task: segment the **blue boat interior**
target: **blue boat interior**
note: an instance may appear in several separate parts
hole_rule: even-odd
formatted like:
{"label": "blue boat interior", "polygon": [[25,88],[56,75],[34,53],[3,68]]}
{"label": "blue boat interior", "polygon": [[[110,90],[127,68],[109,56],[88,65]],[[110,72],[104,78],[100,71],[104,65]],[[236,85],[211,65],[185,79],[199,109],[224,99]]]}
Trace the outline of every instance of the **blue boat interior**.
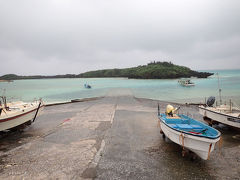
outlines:
{"label": "blue boat interior", "polygon": [[160,116],[159,118],[168,126],[178,131],[179,131],[193,135],[201,136],[211,138],[216,138],[220,136],[220,132],[213,128],[201,122],[191,118],[185,115],[181,114],[179,114],[175,117],[171,117],[166,115],[167,114],[160,114]]}

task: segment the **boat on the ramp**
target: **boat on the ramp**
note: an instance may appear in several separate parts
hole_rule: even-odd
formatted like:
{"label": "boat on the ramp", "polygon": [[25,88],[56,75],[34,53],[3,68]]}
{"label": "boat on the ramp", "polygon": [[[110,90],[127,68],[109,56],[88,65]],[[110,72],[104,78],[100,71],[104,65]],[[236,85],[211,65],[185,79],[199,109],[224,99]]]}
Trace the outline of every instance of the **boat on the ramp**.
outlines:
{"label": "boat on the ramp", "polygon": [[[214,149],[216,144],[220,139],[221,133],[217,130],[201,122],[191,118],[183,114],[175,114],[176,109],[171,108],[167,108],[168,112],[164,113],[160,113],[159,106],[158,107],[158,117],[160,122],[160,126],[161,130],[160,131],[163,135],[163,137],[167,136],[169,139],[175,143],[180,145],[183,149],[183,154],[186,148],[187,149],[193,152],[201,158],[205,160],[209,159],[210,155],[210,154]],[[168,111],[168,109],[172,109],[172,111]]]}
{"label": "boat on the ramp", "polygon": [[199,113],[204,116],[203,117],[209,124],[210,125],[221,123],[232,127],[239,128],[240,128],[240,109],[236,106],[234,106],[232,101],[230,100],[229,99],[229,103],[224,104],[214,105],[215,99],[216,98],[212,96],[210,97],[209,97],[205,105],[203,105],[199,106]]}
{"label": "boat on the ramp", "polygon": [[218,82],[219,98],[219,103],[215,102],[216,98],[214,96],[210,96],[207,100],[204,105],[199,106],[199,113],[204,116],[203,117],[209,124],[211,126],[214,124],[222,123],[223,124],[237,128],[240,128],[240,109],[237,105],[233,103],[231,99],[230,98],[229,103],[225,102],[224,104],[222,101],[222,97],[221,92],[222,94],[222,90],[220,87],[220,83],[219,74],[217,73]]}
{"label": "boat on the ramp", "polygon": [[1,96],[0,107],[0,131],[9,130],[20,127],[23,125],[29,125],[34,122],[37,117],[40,113],[44,106],[42,100],[40,100],[32,102],[22,102],[22,101],[7,103],[6,97],[5,96]]}

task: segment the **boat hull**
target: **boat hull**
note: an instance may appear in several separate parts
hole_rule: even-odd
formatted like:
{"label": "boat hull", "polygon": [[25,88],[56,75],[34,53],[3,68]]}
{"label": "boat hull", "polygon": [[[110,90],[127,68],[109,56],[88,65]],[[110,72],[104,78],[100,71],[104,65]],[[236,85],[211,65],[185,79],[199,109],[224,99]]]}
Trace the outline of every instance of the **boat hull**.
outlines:
{"label": "boat hull", "polygon": [[28,109],[24,110],[24,112],[21,111],[14,114],[14,115],[3,118],[0,118],[0,131],[7,130],[16,127],[25,123],[29,121],[32,122],[35,116],[40,115],[38,114],[42,112],[43,106],[40,106],[38,110],[38,106],[35,106]]}
{"label": "boat hull", "polygon": [[213,120],[233,127],[240,128],[240,118],[225,114],[224,114],[220,112],[216,112],[207,108],[208,107],[199,106],[199,113],[205,117],[209,118]]}
{"label": "boat hull", "polygon": [[185,132],[180,132],[168,126],[160,119],[160,125],[161,129],[165,135],[166,136],[172,141],[178,144],[191,151],[198,155],[199,157],[205,160],[209,159],[210,153],[214,150],[215,144],[220,140],[220,136],[215,139],[211,139],[203,137],[200,137],[184,133]]}
{"label": "boat hull", "polygon": [[183,86],[189,87],[194,86],[196,85],[194,84],[184,84]]}

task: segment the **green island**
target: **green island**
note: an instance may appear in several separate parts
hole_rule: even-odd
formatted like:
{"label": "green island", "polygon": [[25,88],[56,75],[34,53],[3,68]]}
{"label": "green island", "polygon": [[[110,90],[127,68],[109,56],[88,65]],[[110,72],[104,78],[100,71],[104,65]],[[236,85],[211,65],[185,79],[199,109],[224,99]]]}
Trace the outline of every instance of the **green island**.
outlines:
{"label": "green island", "polygon": [[92,71],[87,72],[76,75],[74,74],[57,75],[51,76],[44,76],[40,75],[30,76],[20,76],[13,74],[7,74],[0,77],[1,80],[9,80],[30,79],[36,79],[57,78],[91,78],[112,77],[121,77],[139,79],[165,79],[186,78],[194,77],[201,78],[206,78],[214,74],[212,73],[206,72],[202,72],[194,71],[187,67],[183,66],[176,65],[170,62],[158,62],[153,61],[155,62],[151,62],[146,65],[144,65],[136,67],[120,69],[108,69]]}

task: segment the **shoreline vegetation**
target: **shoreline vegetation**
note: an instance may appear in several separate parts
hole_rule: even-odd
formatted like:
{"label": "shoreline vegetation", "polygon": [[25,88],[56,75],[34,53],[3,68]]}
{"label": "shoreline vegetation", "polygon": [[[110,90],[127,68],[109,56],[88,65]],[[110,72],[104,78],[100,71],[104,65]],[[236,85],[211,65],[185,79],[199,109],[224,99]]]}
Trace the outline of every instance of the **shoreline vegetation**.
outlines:
{"label": "shoreline vegetation", "polygon": [[7,74],[0,77],[0,81],[4,81],[26,79],[40,79],[61,78],[104,78],[119,77],[123,77],[131,79],[165,79],[188,78],[193,77],[202,78],[206,78],[214,74],[212,73],[206,72],[202,72],[194,71],[187,67],[183,66],[176,65],[170,62],[162,62],[154,61],[144,65],[130,68],[118,69],[106,69],[102,70],[90,71],[76,75],[76,74],[55,75],[51,76],[33,75],[35,76],[21,76],[14,74]]}

